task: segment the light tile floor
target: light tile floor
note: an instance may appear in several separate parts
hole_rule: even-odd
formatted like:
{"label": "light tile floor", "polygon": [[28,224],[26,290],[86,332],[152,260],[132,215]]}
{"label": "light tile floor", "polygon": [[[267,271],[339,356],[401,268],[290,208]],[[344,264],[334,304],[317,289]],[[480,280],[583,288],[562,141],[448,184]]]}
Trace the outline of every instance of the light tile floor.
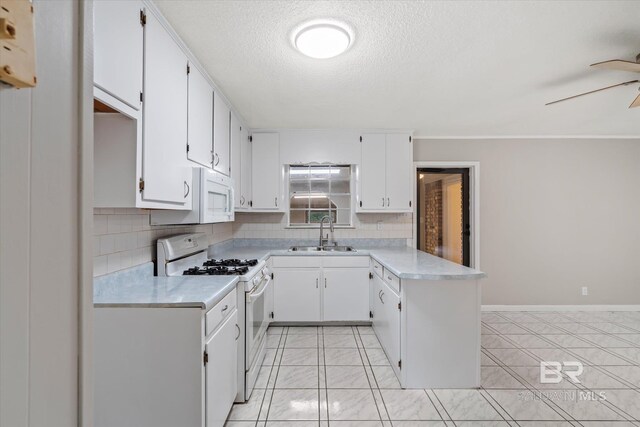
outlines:
{"label": "light tile floor", "polygon": [[[484,312],[482,316],[482,385],[481,389],[443,390],[401,389],[390,365],[371,327],[273,327],[268,330],[268,351],[250,402],[233,406],[227,427],[334,427],[530,426],[564,426],[607,427],[640,426],[640,312]],[[581,361],[585,368],[576,385],[567,377],[558,384],[540,384],[540,361]]]}

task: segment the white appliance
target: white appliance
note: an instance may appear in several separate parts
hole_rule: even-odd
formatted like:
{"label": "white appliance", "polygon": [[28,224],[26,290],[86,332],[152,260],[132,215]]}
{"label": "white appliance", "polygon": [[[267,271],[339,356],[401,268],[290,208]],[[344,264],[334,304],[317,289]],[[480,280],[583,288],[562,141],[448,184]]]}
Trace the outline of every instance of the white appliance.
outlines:
{"label": "white appliance", "polygon": [[197,224],[229,222],[234,220],[234,197],[233,180],[229,177],[205,168],[193,168],[193,207],[191,211],[160,210],[152,211],[150,217],[151,225]]}
{"label": "white appliance", "polygon": [[239,281],[237,301],[245,301],[245,305],[238,303],[238,320],[241,336],[238,340],[238,390],[236,402],[246,402],[251,395],[266,353],[266,332],[272,317],[272,295],[273,289],[272,276],[264,261],[229,259],[209,259],[207,254],[208,240],[205,233],[192,233],[179,235],[157,240],[157,276],[202,275],[239,275]]}

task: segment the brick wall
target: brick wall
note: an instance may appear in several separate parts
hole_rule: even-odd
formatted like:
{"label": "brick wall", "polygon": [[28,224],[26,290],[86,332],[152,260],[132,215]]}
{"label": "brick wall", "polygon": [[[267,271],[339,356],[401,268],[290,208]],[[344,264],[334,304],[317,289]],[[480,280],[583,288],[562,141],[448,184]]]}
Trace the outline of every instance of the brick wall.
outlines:
{"label": "brick wall", "polygon": [[442,256],[443,233],[442,230],[443,225],[442,216],[442,181],[438,181],[426,184],[426,196],[425,205],[426,215],[425,240],[426,244],[425,251],[437,256]]}

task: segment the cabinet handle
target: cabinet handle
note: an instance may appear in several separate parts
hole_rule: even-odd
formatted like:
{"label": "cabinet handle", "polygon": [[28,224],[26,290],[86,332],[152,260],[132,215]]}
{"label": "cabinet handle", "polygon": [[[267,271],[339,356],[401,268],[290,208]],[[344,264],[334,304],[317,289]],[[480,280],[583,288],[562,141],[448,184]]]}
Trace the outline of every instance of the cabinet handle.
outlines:
{"label": "cabinet handle", "polygon": [[390,198],[387,198],[387,207],[391,206],[390,205]]}
{"label": "cabinet handle", "polygon": [[238,324],[234,325],[236,326],[238,334],[237,335],[235,338],[235,341],[237,341],[241,334],[241,329],[240,329]]}
{"label": "cabinet handle", "polygon": [[383,305],[384,303],[383,299],[382,297],[384,296],[384,292],[381,291],[380,298],[380,299],[382,303]]}
{"label": "cabinet handle", "polygon": [[391,276],[388,276],[388,280],[390,281],[394,281],[393,280]]}
{"label": "cabinet handle", "polygon": [[222,313],[228,309],[228,305],[226,305],[222,308],[221,313]]}
{"label": "cabinet handle", "polygon": [[319,280],[320,279],[316,278],[316,288],[320,287],[319,286]]}
{"label": "cabinet handle", "polygon": [[277,208],[278,204],[278,197],[276,197],[274,198],[275,202],[275,205]]}
{"label": "cabinet handle", "polygon": [[385,199],[383,196],[382,201],[382,207],[386,206],[385,205]]}
{"label": "cabinet handle", "polygon": [[323,287],[327,288],[327,278],[324,278],[324,284],[325,286]]}
{"label": "cabinet handle", "polygon": [[217,166],[219,164],[220,160],[219,155],[216,153],[214,153],[214,166]]}
{"label": "cabinet handle", "polygon": [[245,200],[244,196],[241,196],[240,203],[243,207],[243,204],[244,206]]}
{"label": "cabinet handle", "polygon": [[187,181],[184,181],[184,185],[186,189],[186,193],[184,194],[184,198],[185,198],[189,195],[190,189],[189,185],[188,185]]}

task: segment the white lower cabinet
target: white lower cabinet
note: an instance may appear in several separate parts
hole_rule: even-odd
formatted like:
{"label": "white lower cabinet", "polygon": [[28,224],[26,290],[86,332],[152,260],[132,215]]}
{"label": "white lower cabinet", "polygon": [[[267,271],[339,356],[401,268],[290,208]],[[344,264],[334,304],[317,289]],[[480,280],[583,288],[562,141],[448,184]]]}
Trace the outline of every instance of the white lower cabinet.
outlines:
{"label": "white lower cabinet", "polygon": [[274,269],[274,321],[320,321],[320,275],[318,269],[305,269],[294,268],[290,269]]}
{"label": "white lower cabinet", "polygon": [[323,256],[313,257],[309,256],[297,257],[273,257],[274,289],[274,320],[280,322],[356,321],[369,321],[369,306],[368,257],[335,257]]}
{"label": "white lower cabinet", "polygon": [[206,342],[205,349],[208,360],[205,366],[206,374],[206,427],[212,427],[223,426],[237,394],[238,379],[237,374],[237,342],[239,335],[237,310],[235,310]]}
{"label": "white lower cabinet", "polygon": [[237,292],[235,287],[222,301],[206,312],[200,308],[172,307],[96,307],[94,318],[94,426],[99,427],[127,426],[146,427],[223,427],[237,394],[238,376],[238,341],[241,337],[238,323]]}
{"label": "white lower cabinet", "polygon": [[369,268],[323,268],[322,272],[323,280],[323,321],[369,321],[369,282],[368,278]]}
{"label": "white lower cabinet", "polygon": [[400,347],[400,337],[401,333],[400,318],[400,298],[388,284],[376,274],[373,274],[373,290],[374,290],[372,311],[373,315],[373,328],[395,372],[399,377]]}

